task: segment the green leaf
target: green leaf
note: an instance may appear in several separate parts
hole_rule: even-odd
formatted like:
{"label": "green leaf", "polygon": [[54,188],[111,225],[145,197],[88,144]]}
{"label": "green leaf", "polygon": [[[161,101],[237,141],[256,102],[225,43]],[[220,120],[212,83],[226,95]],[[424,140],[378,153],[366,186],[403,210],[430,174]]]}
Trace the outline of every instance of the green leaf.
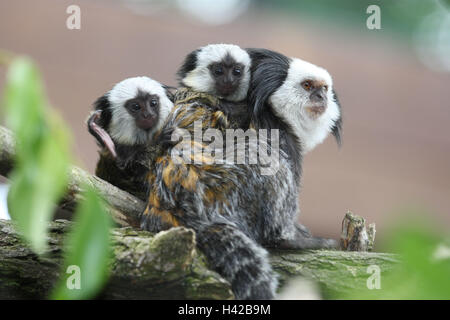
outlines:
{"label": "green leaf", "polygon": [[16,151],[15,168],[11,175],[11,187],[8,197],[8,204],[12,219],[16,221],[19,229],[34,251],[40,254],[47,249],[46,236],[47,222],[51,219],[55,205],[63,195],[67,182],[69,143],[68,135],[57,116],[51,112],[44,94],[43,87],[38,70],[28,58],[19,57],[13,61],[8,70],[4,104],[6,108],[6,122],[16,135],[17,143]]}
{"label": "green leaf", "polygon": [[[111,255],[110,246],[110,235],[109,231],[112,225],[111,219],[105,209],[105,205],[98,195],[93,190],[89,189],[85,194],[85,199],[80,204],[76,214],[75,224],[67,239],[67,248],[64,266],[61,279],[51,296],[54,299],[86,299],[94,297],[106,282],[108,275],[108,262]],[[74,276],[78,275],[72,270],[80,270],[80,289],[74,288]]]}
{"label": "green leaf", "polygon": [[[67,185],[69,162],[69,138],[63,123],[51,110],[46,99],[38,70],[28,58],[16,58],[10,65],[8,72],[4,99],[6,122],[16,135],[16,151],[15,168],[11,175],[11,187],[8,197],[8,203],[11,215],[25,239],[30,243],[32,249],[39,254],[45,252],[47,245],[46,229],[51,218],[55,205],[63,195]],[[109,232],[112,222],[105,209],[104,204],[94,191],[86,188],[85,199],[80,203],[75,216],[75,224],[67,239],[67,252],[62,276],[52,295],[56,299],[78,299],[94,297],[98,293],[108,276],[108,260],[110,256],[109,239]],[[80,282],[75,282],[78,274]]]}

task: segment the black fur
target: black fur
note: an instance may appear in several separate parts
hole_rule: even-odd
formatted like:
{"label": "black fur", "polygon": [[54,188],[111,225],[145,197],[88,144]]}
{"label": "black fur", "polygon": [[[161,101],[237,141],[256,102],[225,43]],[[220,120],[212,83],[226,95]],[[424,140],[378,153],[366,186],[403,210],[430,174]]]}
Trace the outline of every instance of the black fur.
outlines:
{"label": "black fur", "polygon": [[[342,116],[340,116],[338,120],[335,123],[335,124],[332,129],[332,133],[335,138],[337,143],[340,148],[342,144]],[[333,97],[339,109],[341,114],[342,114],[342,109],[336,92],[333,88]]]}
{"label": "black fur", "polygon": [[187,55],[183,63],[179,69],[177,73],[177,75],[180,85],[182,85],[182,81],[187,74],[188,73],[196,68],[197,62],[197,55],[201,49],[197,49]]}
{"label": "black fur", "polygon": [[108,98],[108,94],[106,94],[98,98],[94,103],[94,109],[97,110],[101,110],[102,112],[100,118],[97,122],[97,124],[107,131],[108,131],[109,125],[111,121],[112,115],[110,104]]}
{"label": "black fur", "polygon": [[108,153],[101,153],[96,168],[95,174],[102,179],[123,190],[126,191],[142,200],[146,200],[147,193],[146,176],[149,168],[134,160],[145,152],[144,146],[129,146],[116,144],[116,150],[119,158],[115,159]]}
{"label": "black fur", "polygon": [[267,106],[266,103],[270,96],[283,84],[287,77],[291,60],[285,56],[276,52],[266,49],[259,49],[251,48],[247,50],[251,58],[252,63],[251,72],[252,76],[248,99],[250,105],[253,109],[253,115],[254,121],[259,122],[264,121],[267,110]]}
{"label": "black fur", "polygon": [[297,138],[293,133],[292,128],[273,113],[267,99],[283,84],[287,77],[291,59],[279,53],[266,49],[261,49],[251,48],[247,49],[252,61],[251,73],[252,77],[249,90],[248,103],[251,109],[252,121],[257,129],[262,128],[280,129],[280,146],[287,154],[292,163],[297,180],[299,180],[301,175],[301,150],[299,150]]}

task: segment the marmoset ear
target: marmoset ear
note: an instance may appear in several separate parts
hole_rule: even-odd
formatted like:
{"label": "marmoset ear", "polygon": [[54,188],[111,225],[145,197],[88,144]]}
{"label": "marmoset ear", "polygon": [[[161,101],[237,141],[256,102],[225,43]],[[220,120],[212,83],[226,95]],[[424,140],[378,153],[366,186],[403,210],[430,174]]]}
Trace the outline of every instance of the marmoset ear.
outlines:
{"label": "marmoset ear", "polygon": [[338,145],[340,148],[342,145],[342,109],[335,90],[333,89],[332,94],[333,92],[333,99],[337,106],[339,111],[339,117],[335,122],[333,127],[332,128],[332,133],[335,138]]}
{"label": "marmoset ear", "polygon": [[111,112],[110,104],[108,96],[108,92],[106,94],[98,98],[94,103],[94,110],[98,110],[101,111],[100,115],[98,119],[96,119],[96,123],[101,127],[106,130],[111,120],[112,115]]}
{"label": "marmoset ear", "polygon": [[165,85],[162,85],[165,91],[166,95],[169,99],[170,101],[174,103],[175,97],[175,93],[177,89],[177,88]]}
{"label": "marmoset ear", "polygon": [[270,97],[284,82],[287,76],[290,63],[290,59],[282,54],[266,49],[252,48],[248,48],[247,51],[250,56],[252,63],[251,70],[252,76],[252,80],[250,84],[248,100],[250,109],[252,112],[252,118],[257,119],[265,113],[268,106],[268,101]]}
{"label": "marmoset ear", "polygon": [[197,64],[197,56],[201,49],[197,49],[187,55],[181,66],[177,72],[177,77],[180,85],[183,85],[182,80],[186,77],[187,73],[188,73],[196,68]]}

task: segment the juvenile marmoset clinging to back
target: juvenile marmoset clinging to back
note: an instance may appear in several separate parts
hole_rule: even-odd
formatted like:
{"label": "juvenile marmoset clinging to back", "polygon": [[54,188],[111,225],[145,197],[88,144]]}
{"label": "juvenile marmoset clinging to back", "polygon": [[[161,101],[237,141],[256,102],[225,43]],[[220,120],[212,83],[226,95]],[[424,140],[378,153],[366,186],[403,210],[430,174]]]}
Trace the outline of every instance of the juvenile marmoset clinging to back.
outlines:
{"label": "juvenile marmoset clinging to back", "polygon": [[179,81],[180,87],[177,97],[178,104],[185,101],[184,95],[192,102],[195,101],[200,102],[204,98],[211,100],[206,103],[211,107],[224,113],[224,114],[231,123],[227,126],[239,128],[246,128],[249,124],[249,115],[246,101],[248,89],[250,81],[250,72],[251,62],[249,56],[246,51],[235,45],[227,44],[215,44],[202,47],[188,54],[177,73]]}
{"label": "juvenile marmoset clinging to back", "polygon": [[173,96],[167,87],[148,77],[136,77],[126,79],[116,84],[113,88],[94,103],[95,110],[88,120],[88,130],[94,136],[101,147],[99,160],[96,167],[96,175],[116,186],[144,200],[146,199],[146,176],[148,169],[146,159],[147,146],[164,123],[173,105]]}

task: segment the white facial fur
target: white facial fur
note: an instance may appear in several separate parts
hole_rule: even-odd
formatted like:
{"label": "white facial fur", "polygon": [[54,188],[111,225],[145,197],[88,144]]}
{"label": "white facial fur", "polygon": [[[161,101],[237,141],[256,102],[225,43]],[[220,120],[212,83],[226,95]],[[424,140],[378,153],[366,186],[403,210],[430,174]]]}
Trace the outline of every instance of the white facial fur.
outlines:
{"label": "white facial fur", "polygon": [[[302,153],[304,154],[310,151],[317,145],[323,142],[332,129],[335,122],[340,117],[340,111],[333,97],[332,88],[332,79],[329,73],[325,69],[299,59],[293,58],[289,68],[287,78],[281,87],[270,97],[269,101],[275,114],[285,120],[293,129],[300,141]],[[311,105],[309,98],[310,93],[302,88],[301,83],[306,80],[313,80],[324,81],[328,86],[327,99],[328,103],[325,112],[317,117],[312,117],[310,113],[304,108]]]}
{"label": "white facial fur", "polygon": [[217,63],[223,60],[228,53],[235,61],[244,65],[244,73],[243,73],[240,85],[236,92],[229,96],[227,96],[227,100],[232,101],[240,101],[246,98],[250,80],[250,72],[251,60],[247,52],[238,46],[229,44],[212,44],[201,48],[197,55],[197,64],[195,69],[191,71],[183,78],[182,83],[196,91],[209,93],[212,94],[217,94],[214,84],[215,81],[212,76],[208,67],[211,63]]}
{"label": "white facial fur", "polygon": [[[165,90],[160,83],[147,77],[135,77],[126,79],[116,84],[108,94],[108,99],[110,103],[112,114],[111,122],[108,130],[110,135],[116,142],[127,145],[143,144],[150,140],[158,129],[161,128],[173,106],[173,104],[167,96]],[[147,131],[137,127],[134,119],[127,111],[124,106],[127,101],[134,98],[138,95],[138,91],[145,92],[159,96],[159,117],[158,122],[152,130]]]}

